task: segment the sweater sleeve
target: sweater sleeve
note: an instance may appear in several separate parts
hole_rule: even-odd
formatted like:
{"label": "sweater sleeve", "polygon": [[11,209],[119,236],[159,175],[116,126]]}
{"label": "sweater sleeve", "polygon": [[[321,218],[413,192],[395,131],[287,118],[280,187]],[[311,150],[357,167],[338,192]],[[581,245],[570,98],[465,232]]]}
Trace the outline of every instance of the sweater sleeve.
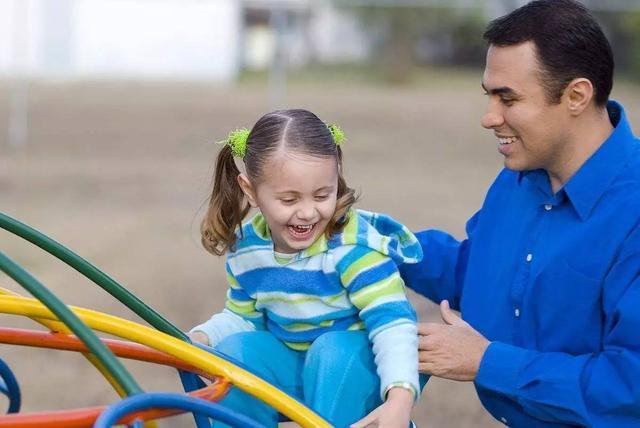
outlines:
{"label": "sweater sleeve", "polygon": [[386,255],[366,247],[353,244],[335,266],[351,301],[360,311],[360,317],[368,330],[381,383],[381,395],[383,399],[386,392],[392,385],[410,384],[417,399],[419,392],[416,315],[405,294],[403,281],[398,271],[396,263]]}
{"label": "sweater sleeve", "polygon": [[224,338],[233,334],[243,332],[252,331],[256,330],[255,325],[227,309],[225,309],[221,312],[213,315],[210,319],[203,323],[192,328],[190,332],[200,331],[206,334],[209,340],[208,346],[214,347]]}
{"label": "sweater sleeve", "polygon": [[227,261],[226,268],[226,274],[228,286],[226,303],[223,311],[214,315],[208,320],[189,331],[200,331],[206,334],[209,339],[209,346],[214,346],[227,336],[235,333],[265,329],[264,316],[262,312],[256,309],[256,301],[243,289],[234,276]]}
{"label": "sweater sleeve", "polygon": [[261,330],[265,329],[264,313],[256,308],[256,300],[248,294],[235,277],[232,272],[228,261],[226,265],[227,275],[227,282],[229,286],[227,293],[227,299],[225,304],[225,308],[251,323],[255,325],[256,329]]}

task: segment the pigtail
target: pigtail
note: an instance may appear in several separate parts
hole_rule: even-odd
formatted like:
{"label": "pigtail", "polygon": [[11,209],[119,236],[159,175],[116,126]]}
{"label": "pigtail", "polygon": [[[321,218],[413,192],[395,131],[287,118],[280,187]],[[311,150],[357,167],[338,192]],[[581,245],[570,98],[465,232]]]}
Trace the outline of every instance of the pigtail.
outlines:
{"label": "pigtail", "polygon": [[225,145],[218,154],[215,168],[214,183],[207,210],[201,224],[201,242],[205,249],[212,254],[220,256],[233,249],[237,239],[236,230],[241,227],[242,221],[251,208],[237,180],[240,172],[235,163],[232,147]]}
{"label": "pigtail", "polygon": [[341,147],[337,144],[338,178],[337,200],[335,212],[331,219],[328,223],[325,231],[325,235],[329,240],[333,234],[341,232],[346,224],[348,219],[347,216],[352,207],[357,201],[358,198],[354,190],[348,186],[343,175],[342,158],[342,152]]}

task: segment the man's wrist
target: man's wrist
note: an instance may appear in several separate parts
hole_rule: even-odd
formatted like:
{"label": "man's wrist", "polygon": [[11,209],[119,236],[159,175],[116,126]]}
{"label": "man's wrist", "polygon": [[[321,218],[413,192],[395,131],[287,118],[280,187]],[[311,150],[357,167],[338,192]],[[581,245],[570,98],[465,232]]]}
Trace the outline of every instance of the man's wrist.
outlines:
{"label": "man's wrist", "polygon": [[477,354],[477,357],[474,362],[474,367],[472,368],[473,372],[472,381],[475,381],[479,373],[482,362],[487,351],[492,342],[483,337],[484,341],[483,345]]}
{"label": "man's wrist", "polygon": [[511,396],[514,395],[518,387],[518,379],[524,366],[535,352],[511,345],[495,341],[488,346],[483,355],[479,369],[474,382],[476,385],[494,392]]}

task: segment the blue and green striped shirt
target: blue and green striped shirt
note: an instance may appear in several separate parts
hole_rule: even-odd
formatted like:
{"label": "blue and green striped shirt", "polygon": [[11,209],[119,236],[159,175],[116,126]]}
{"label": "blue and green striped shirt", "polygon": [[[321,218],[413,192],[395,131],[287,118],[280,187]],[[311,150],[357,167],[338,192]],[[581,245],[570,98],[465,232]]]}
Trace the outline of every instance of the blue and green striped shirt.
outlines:
{"label": "blue and green striped shirt", "polygon": [[388,216],[360,210],[351,210],[344,230],[328,239],[323,235],[309,247],[288,260],[277,259],[267,224],[260,212],[243,226],[235,250],[228,254],[226,266],[228,289],[225,316],[216,317],[193,329],[205,332],[213,344],[230,333],[248,329],[232,316],[238,316],[258,330],[268,330],[293,350],[306,350],[315,339],[328,331],[357,330],[366,329],[372,342],[383,392],[390,384],[408,381],[418,392],[416,315],[405,294],[403,281],[399,274],[397,266],[404,263],[415,263],[422,259],[422,250],[415,236],[404,226]]}

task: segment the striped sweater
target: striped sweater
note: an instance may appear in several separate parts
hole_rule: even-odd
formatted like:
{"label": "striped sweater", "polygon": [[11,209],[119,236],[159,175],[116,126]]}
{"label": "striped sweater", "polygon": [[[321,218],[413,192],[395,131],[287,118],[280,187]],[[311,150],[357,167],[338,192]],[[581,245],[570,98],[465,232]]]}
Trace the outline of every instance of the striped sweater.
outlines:
{"label": "striped sweater", "polygon": [[212,347],[225,336],[236,332],[257,329],[268,330],[292,349],[303,351],[319,336],[328,331],[366,329],[372,344],[383,393],[395,384],[410,384],[418,396],[416,316],[404,293],[404,285],[396,265],[403,263],[415,263],[422,259],[422,250],[415,236],[405,227],[390,217],[361,210],[351,210],[343,231],[327,239],[323,234],[309,247],[285,262],[276,258],[269,230],[264,217],[259,213],[244,225],[234,251],[228,254],[226,265],[228,288],[225,310],[191,331],[203,331],[209,336]]}

